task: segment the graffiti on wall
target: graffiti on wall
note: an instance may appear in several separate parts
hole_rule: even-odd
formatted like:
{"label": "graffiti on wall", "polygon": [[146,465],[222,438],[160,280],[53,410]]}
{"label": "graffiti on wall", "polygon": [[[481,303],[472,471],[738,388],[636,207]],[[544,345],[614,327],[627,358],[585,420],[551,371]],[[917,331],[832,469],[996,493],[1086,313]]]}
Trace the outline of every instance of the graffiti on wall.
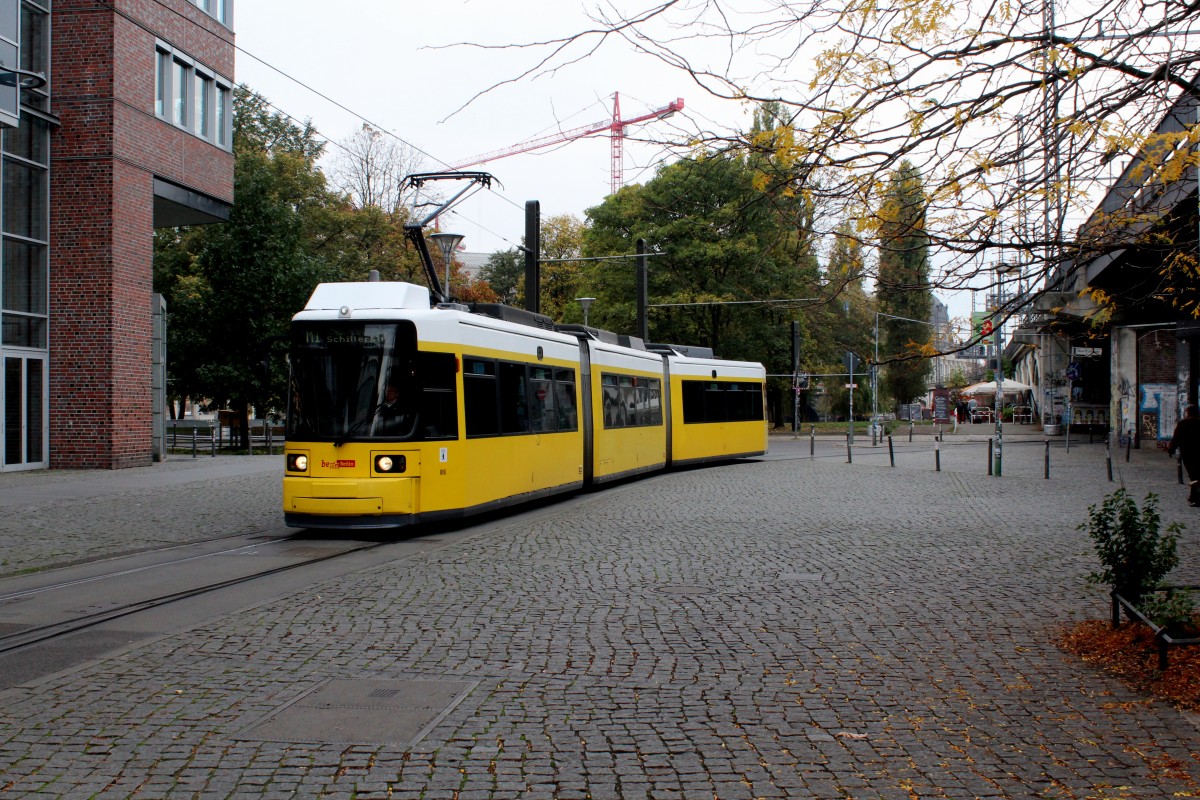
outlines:
{"label": "graffiti on wall", "polygon": [[1139,434],[1142,441],[1157,441],[1160,448],[1166,448],[1166,442],[1170,439],[1177,420],[1177,388],[1175,384],[1159,383],[1149,383],[1140,385],[1140,394],[1138,406]]}

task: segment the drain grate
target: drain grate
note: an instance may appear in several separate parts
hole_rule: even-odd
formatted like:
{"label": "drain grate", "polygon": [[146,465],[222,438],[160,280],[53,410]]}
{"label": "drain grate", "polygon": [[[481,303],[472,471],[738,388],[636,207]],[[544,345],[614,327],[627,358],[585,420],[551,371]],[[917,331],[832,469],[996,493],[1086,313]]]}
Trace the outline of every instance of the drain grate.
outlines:
{"label": "drain grate", "polygon": [[333,680],[328,681],[251,726],[236,738],[241,740],[325,744],[389,744],[411,746],[417,743],[460,703],[480,681],[476,680],[450,679],[375,680]]}

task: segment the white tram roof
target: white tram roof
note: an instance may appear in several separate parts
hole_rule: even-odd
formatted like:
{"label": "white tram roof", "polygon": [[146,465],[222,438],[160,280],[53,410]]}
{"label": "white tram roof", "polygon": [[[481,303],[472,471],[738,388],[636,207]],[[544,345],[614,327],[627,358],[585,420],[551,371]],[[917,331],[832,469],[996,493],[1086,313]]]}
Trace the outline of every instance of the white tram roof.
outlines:
{"label": "white tram roof", "polygon": [[[376,312],[395,310],[430,310],[429,290],[422,286],[401,282],[374,281],[370,282],[353,282],[321,283],[315,289],[298,319],[338,319],[339,315],[346,316],[345,308],[351,316],[355,311]],[[332,316],[321,314],[307,314],[304,312],[332,312]]]}
{"label": "white tram roof", "polygon": [[[570,349],[578,346],[575,332],[546,330],[467,311],[462,307],[431,308],[429,292],[426,287],[404,282],[373,281],[324,283],[318,285],[303,310],[292,317],[296,321],[361,320],[390,320],[408,319],[418,324],[422,339],[434,341],[472,343],[518,352],[540,342],[554,345],[557,357],[569,357]],[[600,363],[610,362],[614,356],[631,366],[642,360],[658,361],[666,354],[674,374],[693,376],[710,376],[714,367],[720,377],[762,377],[766,371],[760,363],[732,361],[700,356],[712,354],[707,348],[658,347],[647,351],[639,340],[621,344],[615,334],[611,334],[612,342],[596,342],[596,349],[610,353],[609,358],[601,358]],[[584,329],[580,326],[563,326],[569,329]],[[588,328],[589,338],[597,339]]]}
{"label": "white tram roof", "polygon": [[467,310],[463,305],[431,308],[428,289],[406,282],[362,282],[322,283],[317,286],[304,309],[293,316],[293,321],[304,322],[346,320],[362,322],[408,320],[416,324],[420,340],[428,342],[470,344],[520,354],[536,351],[538,344],[552,348],[545,353],[556,358],[569,358],[577,352],[578,342],[576,336],[504,320]]}

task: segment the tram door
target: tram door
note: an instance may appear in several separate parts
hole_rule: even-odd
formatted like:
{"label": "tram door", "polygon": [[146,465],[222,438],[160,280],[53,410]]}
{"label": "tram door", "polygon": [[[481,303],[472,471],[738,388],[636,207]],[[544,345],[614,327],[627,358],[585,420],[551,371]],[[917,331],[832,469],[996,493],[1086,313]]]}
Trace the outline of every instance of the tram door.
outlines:
{"label": "tram door", "polygon": [[46,442],[46,380],[45,357],[7,355],[4,359],[3,402],[3,435],[4,451],[3,468],[9,470],[43,468],[47,465]]}

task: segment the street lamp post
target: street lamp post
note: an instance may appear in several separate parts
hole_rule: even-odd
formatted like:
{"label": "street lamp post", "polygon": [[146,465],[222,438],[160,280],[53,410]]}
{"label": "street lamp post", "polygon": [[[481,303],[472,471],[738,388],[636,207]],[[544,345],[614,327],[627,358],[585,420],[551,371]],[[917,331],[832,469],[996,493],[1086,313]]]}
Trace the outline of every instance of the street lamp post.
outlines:
{"label": "street lamp post", "polygon": [[583,315],[583,323],[585,327],[588,325],[588,313],[590,305],[597,299],[593,297],[580,297],[575,300],[581,304]]}
{"label": "street lamp post", "polygon": [[435,241],[442,253],[445,267],[445,282],[444,293],[447,301],[450,301],[450,285],[451,265],[454,252],[464,237],[459,234],[440,232],[429,234],[429,238]]}

